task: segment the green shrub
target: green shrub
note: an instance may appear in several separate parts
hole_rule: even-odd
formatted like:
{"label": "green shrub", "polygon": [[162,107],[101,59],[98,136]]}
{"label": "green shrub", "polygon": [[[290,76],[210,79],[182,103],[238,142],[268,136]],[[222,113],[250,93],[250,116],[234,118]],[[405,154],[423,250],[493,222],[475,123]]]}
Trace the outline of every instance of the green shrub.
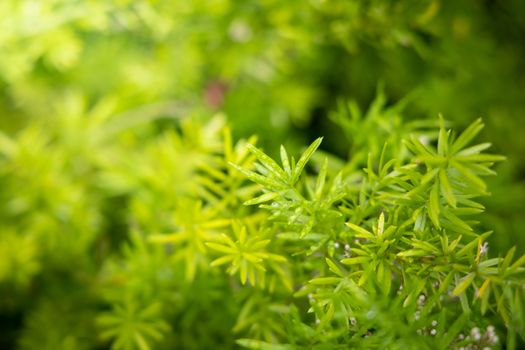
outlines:
{"label": "green shrub", "polygon": [[[519,234],[524,222],[525,185],[523,181],[525,61],[523,1],[362,0],[300,1],[252,0],[200,0],[177,2],[166,0],[4,0],[0,2],[0,178],[0,349],[43,349],[304,349],[374,348],[423,349],[516,349],[524,347],[525,236]],[[507,158],[485,153],[492,141],[492,152]]]}
{"label": "green shrub", "polygon": [[445,128],[445,122],[405,122],[396,109],[371,109],[364,117],[350,104],[351,115],[339,111],[333,118],[353,140],[347,159],[316,151],[321,143],[320,137],[297,158],[281,147],[278,163],[253,145],[257,139],[235,142],[220,115],[205,123],[196,119],[166,120],[162,123],[128,119],[65,117],[31,125],[13,138],[2,135],[2,208],[3,233],[0,248],[5,253],[0,265],[2,288],[11,290],[1,307],[25,318],[18,342],[21,348],[70,349],[111,346],[115,349],[184,348],[232,348],[235,341],[242,347],[258,349],[341,348],[454,348],[480,346],[515,348],[524,333],[524,257],[516,259],[512,248],[506,256],[489,255],[487,238],[491,233],[479,231],[476,219],[485,209],[477,200],[488,193],[483,177],[495,174],[491,166],[505,158],[483,152],[490,144],[471,144],[484,125],[478,120],[459,135]]}

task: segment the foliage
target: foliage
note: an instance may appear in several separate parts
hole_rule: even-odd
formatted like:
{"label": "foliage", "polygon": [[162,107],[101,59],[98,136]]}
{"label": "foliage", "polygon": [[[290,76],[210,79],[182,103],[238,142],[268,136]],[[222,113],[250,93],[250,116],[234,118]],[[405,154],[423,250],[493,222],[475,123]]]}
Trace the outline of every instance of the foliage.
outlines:
{"label": "foliage", "polygon": [[[70,135],[86,140],[120,121],[114,118],[102,119],[86,128],[81,117],[58,117],[50,124],[34,125],[13,138],[3,134],[3,182],[11,185],[4,189],[3,221],[12,233],[4,233],[1,248],[8,253],[2,263],[2,285],[22,291],[19,297],[6,301],[11,309],[24,310],[24,295],[39,297],[34,301],[38,311],[29,313],[19,345],[29,349],[35,341],[52,348],[88,347],[109,344],[115,349],[230,347],[237,338],[237,344],[249,348],[380,348],[448,348],[477,343],[475,337],[459,339],[474,329],[490,327],[491,333],[480,333],[478,342],[495,347],[504,342],[510,349],[524,330],[523,309],[524,257],[514,259],[514,249],[502,257],[489,257],[487,239],[491,232],[481,233],[472,217],[485,211],[478,198],[488,193],[483,177],[494,174],[492,164],[505,158],[485,153],[490,144],[469,145],[484,125],[479,119],[459,135],[447,129],[442,118],[437,129],[428,124],[404,124],[398,113],[377,111],[359,119],[341,115],[338,120],[349,133],[376,120],[380,125],[395,119],[402,127],[388,136],[379,128],[369,127],[369,139],[385,143],[380,152],[371,151],[365,164],[362,154],[370,145],[356,138],[348,160],[317,152],[322,140],[317,138],[297,159],[281,146],[279,163],[254,146],[255,138],[235,143],[221,116],[204,123],[193,119],[171,120],[158,136],[152,136],[152,122],[114,132],[110,139],[97,137],[92,146],[106,151],[96,155],[68,140]],[[45,334],[40,331],[54,313],[48,310],[70,308],[78,302],[84,310],[77,321],[99,331],[99,339],[82,340],[90,336],[66,323]],[[80,292],[65,297],[64,302],[49,305],[47,297],[59,298],[66,292],[60,279]],[[40,166],[38,173],[26,171],[32,163]],[[202,317],[208,320],[204,328],[195,327]],[[87,226],[85,219],[92,217],[92,225]],[[23,228],[24,235],[13,234]]]}
{"label": "foliage", "polygon": [[381,349],[518,349],[525,345],[525,241],[522,235],[525,189],[521,157],[525,150],[523,80],[525,22],[523,1],[359,0],[344,1],[204,0],[177,2],[165,0],[2,0],[0,12],[0,168],[0,348],[5,349]]}
{"label": "foliage", "polygon": [[[321,346],[337,348],[350,344],[360,348],[449,348],[464,345],[458,335],[488,311],[497,312],[512,333],[524,334],[523,299],[524,257],[512,262],[514,248],[504,257],[488,259],[486,238],[490,233],[477,234],[472,227],[474,222],[467,217],[483,212],[483,207],[474,200],[485,192],[485,185],[481,177],[492,174],[490,166],[502,157],[480,153],[490,145],[482,144],[466,147],[484,125],[478,120],[458,136],[445,128],[442,118],[436,147],[413,136],[403,144],[411,155],[403,157],[404,150],[388,159],[384,151],[376,161],[370,156],[368,167],[356,173],[327,174],[326,161],[315,181],[306,181],[297,186],[296,181],[307,160],[320,142],[320,138],[308,148],[298,162],[288,160],[287,152],[282,149],[282,167],[255,148],[251,149],[259,161],[258,172],[243,170],[249,179],[261,185],[264,194],[247,204],[267,202],[261,207],[271,212],[270,223],[277,235],[275,239],[295,242],[288,249],[288,255],[297,258],[292,265],[297,271],[291,276],[300,276],[297,297],[308,296],[310,307],[308,311],[315,316],[315,323],[304,324],[311,332],[296,330],[297,334],[287,332],[287,348]],[[258,341],[243,340],[239,344],[256,349],[270,347]],[[436,325],[458,320],[450,329]],[[394,324],[404,324],[404,330]]]}

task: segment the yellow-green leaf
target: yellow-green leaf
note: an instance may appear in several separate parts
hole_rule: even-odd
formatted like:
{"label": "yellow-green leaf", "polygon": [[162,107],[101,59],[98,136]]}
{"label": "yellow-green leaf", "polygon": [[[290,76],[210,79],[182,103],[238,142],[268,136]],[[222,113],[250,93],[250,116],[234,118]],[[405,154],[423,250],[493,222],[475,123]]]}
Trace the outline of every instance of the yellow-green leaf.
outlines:
{"label": "yellow-green leaf", "polygon": [[353,230],[358,233],[358,237],[370,239],[374,239],[375,237],[372,233],[361,227],[352,223],[348,222],[347,221],[346,225]]}
{"label": "yellow-green leaf", "polygon": [[464,292],[471,284],[473,282],[475,275],[474,273],[469,273],[468,275],[464,277],[454,289],[453,292],[453,294],[457,296]]}
{"label": "yellow-green leaf", "polygon": [[321,278],[316,278],[309,281],[310,284],[319,285],[327,285],[336,284],[340,282],[341,280],[341,278],[337,277],[319,277]]}
{"label": "yellow-green leaf", "polygon": [[304,152],[298,161],[294,169],[293,170],[293,182],[297,181],[303,170],[306,164],[313,154],[317,149],[321,143],[323,138],[322,137],[315,140]]}
{"label": "yellow-green leaf", "polygon": [[369,261],[369,258],[365,256],[359,256],[361,257],[346,258],[341,260],[342,263],[346,265],[350,265],[364,263]]}
{"label": "yellow-green leaf", "polygon": [[430,195],[429,201],[428,202],[427,209],[429,216],[435,227],[440,228],[441,226],[439,220],[440,208],[438,190],[438,184],[436,183],[431,190]]}
{"label": "yellow-green leaf", "polygon": [[333,261],[328,258],[325,259],[328,265],[330,270],[336,274],[341,277],[344,277],[344,274],[337,264],[333,262]]}
{"label": "yellow-green leaf", "polygon": [[237,253],[237,249],[236,251],[234,248],[220,244],[215,243],[211,242],[206,242],[205,245],[215,250],[228,254],[233,254]]}
{"label": "yellow-green leaf", "polygon": [[274,199],[279,196],[279,193],[277,192],[269,192],[262,195],[244,202],[244,205],[251,205],[260,204]]}
{"label": "yellow-green leaf", "polygon": [[453,190],[449,181],[447,171],[443,168],[439,170],[439,176],[441,192],[443,196],[451,206],[455,208],[456,206],[456,199],[454,195]]}
{"label": "yellow-green leaf", "polygon": [[215,267],[215,266],[219,266],[223,264],[227,263],[233,260],[235,256],[231,255],[225,255],[211,262],[210,266]]}

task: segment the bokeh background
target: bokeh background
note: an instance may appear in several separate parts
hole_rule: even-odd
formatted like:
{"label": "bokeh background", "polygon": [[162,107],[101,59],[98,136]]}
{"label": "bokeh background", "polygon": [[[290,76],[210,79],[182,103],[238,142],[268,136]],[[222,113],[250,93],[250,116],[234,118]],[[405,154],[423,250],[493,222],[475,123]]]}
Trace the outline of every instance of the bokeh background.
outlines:
{"label": "bokeh background", "polygon": [[[404,0],[289,0],[186,0],[1,0],[0,5],[0,117],[2,166],[0,184],[0,289],[0,348],[93,348],[77,340],[90,334],[89,327],[73,331],[67,325],[84,323],[73,320],[56,321],[49,315],[76,308],[82,302],[74,317],[90,319],[90,302],[96,303],[89,288],[108,252],[117,249],[130,230],[121,206],[132,181],[117,171],[101,178],[92,175],[102,166],[128,155],[113,155],[115,131],[139,124],[146,139],[186,117],[204,121],[218,114],[224,115],[236,139],[257,133],[260,144],[272,154],[281,143],[296,151],[316,137],[325,136],[323,150],[347,158],[351,141],[332,120],[348,102],[361,109],[398,107],[405,120],[436,120],[439,113],[455,128],[461,129],[480,116],[487,125],[479,139],[493,144],[492,152],[506,155],[508,160],[497,166],[498,176],[490,178],[491,196],[483,199],[488,211],[482,216],[481,228],[494,231],[490,243],[491,253],[496,255],[515,245],[518,252],[525,253],[525,162],[525,2],[521,0]],[[132,210],[142,214],[148,205],[163,206],[146,192]],[[140,150],[140,140],[118,134],[119,145]],[[58,305],[44,298],[60,296],[59,289],[78,290]],[[145,144],[143,153],[152,155],[150,167],[156,170],[155,158],[168,162],[170,155],[159,156]],[[55,323],[57,335],[42,334],[42,324]],[[16,160],[10,159],[14,139],[22,150]],[[129,156],[129,169],[143,160]],[[144,219],[152,228],[159,223],[156,217]],[[101,186],[112,189],[108,192],[92,190]],[[179,340],[185,349],[192,343]],[[63,333],[74,335],[64,341]],[[34,295],[43,295],[41,303]]]}

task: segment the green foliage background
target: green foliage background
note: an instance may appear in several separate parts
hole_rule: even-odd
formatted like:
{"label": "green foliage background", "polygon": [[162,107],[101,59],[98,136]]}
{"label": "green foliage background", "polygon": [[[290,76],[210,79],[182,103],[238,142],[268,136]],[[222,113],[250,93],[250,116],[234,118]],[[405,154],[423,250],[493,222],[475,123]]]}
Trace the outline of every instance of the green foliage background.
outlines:
{"label": "green foliage background", "polygon": [[[339,170],[350,185],[363,178],[360,170],[378,161],[387,140],[387,159],[410,162],[402,141],[415,134],[437,144],[439,112],[445,116],[446,126],[462,131],[480,116],[487,126],[475,140],[494,144],[490,151],[508,157],[496,166],[497,176],[487,177],[489,195],[478,199],[486,207],[475,232],[495,231],[488,238],[491,258],[503,257],[516,245],[516,258],[525,253],[524,218],[525,194],[523,155],[525,151],[525,2],[518,0],[299,1],[167,0],[2,0],[0,4],[0,268],[0,347],[27,349],[195,349],[244,347],[289,349],[292,343],[304,348],[348,346],[419,348],[438,346],[396,325],[378,326],[397,313],[399,320],[415,310],[392,305],[389,298],[371,297],[380,310],[370,329],[393,328],[370,342],[355,345],[351,340],[317,334],[305,298],[290,302],[290,293],[309,283],[312,271],[328,273],[339,268],[314,260],[289,267],[282,262],[295,250],[273,240],[272,233],[292,229],[260,226],[267,212],[241,204],[262,193],[228,162],[253,171],[255,155],[250,156],[246,143],[255,143],[273,157],[279,157],[281,143],[296,158],[316,137],[325,136],[321,149],[313,157],[301,181],[314,183],[327,155],[327,183],[332,184]],[[254,267],[229,267],[230,279],[214,263],[218,233],[227,233],[233,242],[255,252]],[[495,315],[502,313],[498,304],[486,314],[465,320],[464,328],[493,323],[507,347],[522,345],[523,315],[513,316],[513,325]],[[378,207],[358,217],[343,213],[344,220],[327,215],[326,223],[362,219],[362,229],[377,231]],[[243,287],[250,274],[260,273],[259,260],[264,261],[268,276],[264,286]],[[438,315],[444,323],[461,308],[456,305]],[[333,237],[321,243],[331,247],[341,239],[334,228]],[[285,339],[284,329],[298,339]],[[446,195],[439,206],[452,204]],[[338,260],[333,250],[327,257]],[[316,318],[326,313],[315,309]],[[321,329],[331,322],[322,319]]]}

